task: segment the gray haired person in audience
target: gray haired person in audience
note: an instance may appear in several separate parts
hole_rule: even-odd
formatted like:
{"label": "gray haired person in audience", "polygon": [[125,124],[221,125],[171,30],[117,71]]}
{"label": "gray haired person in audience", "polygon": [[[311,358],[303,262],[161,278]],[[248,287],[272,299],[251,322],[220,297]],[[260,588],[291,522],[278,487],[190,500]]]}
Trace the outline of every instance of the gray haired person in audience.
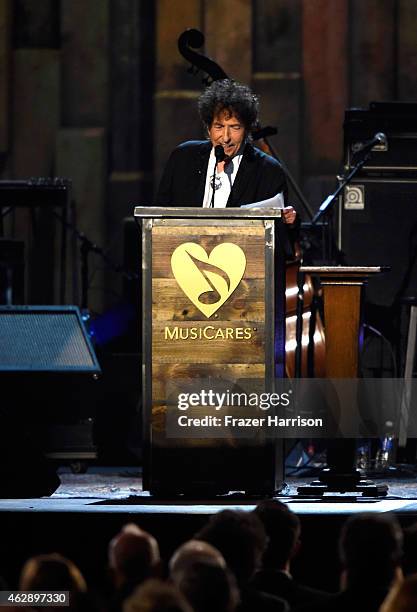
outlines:
{"label": "gray haired person in audience", "polygon": [[140,584],[150,577],[156,577],[160,574],[161,562],[158,543],[153,536],[133,523],[129,523],[122,528],[109,543],[108,550],[108,564],[115,593],[115,607],[117,608],[126,597]]}
{"label": "gray haired person in audience", "polygon": [[122,608],[123,612],[194,612],[194,611],[184,597],[174,585],[165,582],[159,579],[148,579],[143,584],[136,588],[128,598],[124,602]]}
{"label": "gray haired person in audience", "polygon": [[190,540],[178,548],[173,555],[169,564],[170,578],[184,595],[195,612],[234,612],[240,600],[239,593],[234,576],[228,569],[221,553],[213,546],[206,542],[198,540]]}

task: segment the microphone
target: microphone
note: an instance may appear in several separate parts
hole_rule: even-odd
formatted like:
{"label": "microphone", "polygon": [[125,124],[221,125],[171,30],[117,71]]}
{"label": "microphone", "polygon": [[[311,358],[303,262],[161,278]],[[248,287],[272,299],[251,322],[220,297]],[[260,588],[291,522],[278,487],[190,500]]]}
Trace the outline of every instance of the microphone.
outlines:
{"label": "microphone", "polygon": [[212,208],[214,208],[215,186],[215,180],[216,174],[217,164],[225,159],[226,157],[223,147],[224,146],[218,145],[216,145],[214,149],[215,161],[213,173],[212,184],[212,196],[210,206]]}
{"label": "microphone", "polygon": [[352,151],[355,156],[360,153],[366,153],[370,151],[373,147],[377,145],[381,145],[387,148],[387,138],[385,133],[379,132],[374,135],[373,138],[365,142],[352,147]]}
{"label": "microphone", "polygon": [[222,145],[216,145],[214,149],[214,152],[216,160],[216,164],[224,160],[226,157],[224,150]]}

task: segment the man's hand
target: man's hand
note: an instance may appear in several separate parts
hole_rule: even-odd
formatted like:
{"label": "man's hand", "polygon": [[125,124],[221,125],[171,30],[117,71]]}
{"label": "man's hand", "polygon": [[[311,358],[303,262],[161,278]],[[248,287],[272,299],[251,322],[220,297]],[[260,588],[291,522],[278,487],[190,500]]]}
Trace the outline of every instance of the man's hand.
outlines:
{"label": "man's hand", "polygon": [[295,209],[291,206],[288,206],[283,208],[283,222],[289,225],[293,225],[295,222],[297,217],[297,213]]}

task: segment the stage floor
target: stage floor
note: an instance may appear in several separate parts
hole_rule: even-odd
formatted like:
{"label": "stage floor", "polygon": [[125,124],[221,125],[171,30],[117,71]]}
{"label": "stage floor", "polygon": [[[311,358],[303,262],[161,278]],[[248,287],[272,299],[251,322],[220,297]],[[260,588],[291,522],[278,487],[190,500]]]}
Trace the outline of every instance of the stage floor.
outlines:
{"label": "stage floor", "polygon": [[[73,474],[68,467],[59,469],[61,485],[52,496],[38,499],[0,499],[0,533],[3,549],[8,552],[8,572],[6,577],[9,584],[15,584],[23,561],[31,554],[58,551],[75,561],[93,584],[100,584],[105,578],[104,572],[108,543],[124,524],[133,521],[154,535],[160,544],[162,556],[166,561],[180,544],[193,536],[205,523],[210,515],[226,508],[251,510],[258,501],[233,494],[212,500],[200,499],[176,499],[156,500],[143,490],[140,469],[133,467],[102,467],[90,466],[85,474]],[[294,568],[296,577],[307,584],[330,591],[336,591],[338,587],[338,539],[341,527],[348,516],[360,512],[394,512],[403,527],[417,523],[417,477],[413,474],[409,476],[378,478],[378,484],[385,483],[390,487],[386,498],[365,498],[340,495],[331,499],[304,499],[296,496],[296,487],[312,482],[312,477],[288,477],[286,494],[277,497],[299,515],[302,525],[303,545]]]}
{"label": "stage floor", "polygon": [[[73,474],[69,468],[60,468],[58,472],[61,480],[61,485],[52,496],[36,499],[0,499],[0,512],[40,512],[137,513],[210,514],[226,507],[252,509],[258,500],[246,499],[239,494],[232,494],[211,500],[201,499],[155,499],[142,490],[142,479],[140,469],[133,467],[100,467],[90,466],[85,474]],[[389,474],[383,478],[372,478],[375,483],[388,485],[388,496],[380,498],[340,494],[309,499],[297,496],[297,487],[311,482],[313,477],[305,478],[296,477],[286,478],[287,486],[283,495],[276,498],[288,504],[298,514],[348,514],[367,511],[382,512],[417,513],[417,476],[411,471],[405,475],[404,471],[397,477],[393,469],[393,475]]]}

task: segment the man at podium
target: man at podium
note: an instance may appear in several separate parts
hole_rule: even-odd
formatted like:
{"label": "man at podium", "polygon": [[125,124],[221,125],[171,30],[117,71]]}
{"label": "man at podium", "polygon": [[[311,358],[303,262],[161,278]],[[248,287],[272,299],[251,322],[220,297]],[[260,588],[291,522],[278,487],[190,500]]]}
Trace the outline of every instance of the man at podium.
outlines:
{"label": "man at podium", "polygon": [[[197,206],[222,208],[226,207],[235,207],[268,199],[281,193],[285,204],[287,200],[287,187],[286,178],[280,163],[275,159],[254,146],[251,141],[251,132],[257,126],[259,103],[257,96],[246,86],[228,79],[214,81],[201,95],[198,102],[199,113],[209,138],[204,141],[194,140],[181,143],[171,154],[164,170],[155,203],[158,206]],[[293,206],[283,206],[283,221],[293,227],[298,215]]]}

